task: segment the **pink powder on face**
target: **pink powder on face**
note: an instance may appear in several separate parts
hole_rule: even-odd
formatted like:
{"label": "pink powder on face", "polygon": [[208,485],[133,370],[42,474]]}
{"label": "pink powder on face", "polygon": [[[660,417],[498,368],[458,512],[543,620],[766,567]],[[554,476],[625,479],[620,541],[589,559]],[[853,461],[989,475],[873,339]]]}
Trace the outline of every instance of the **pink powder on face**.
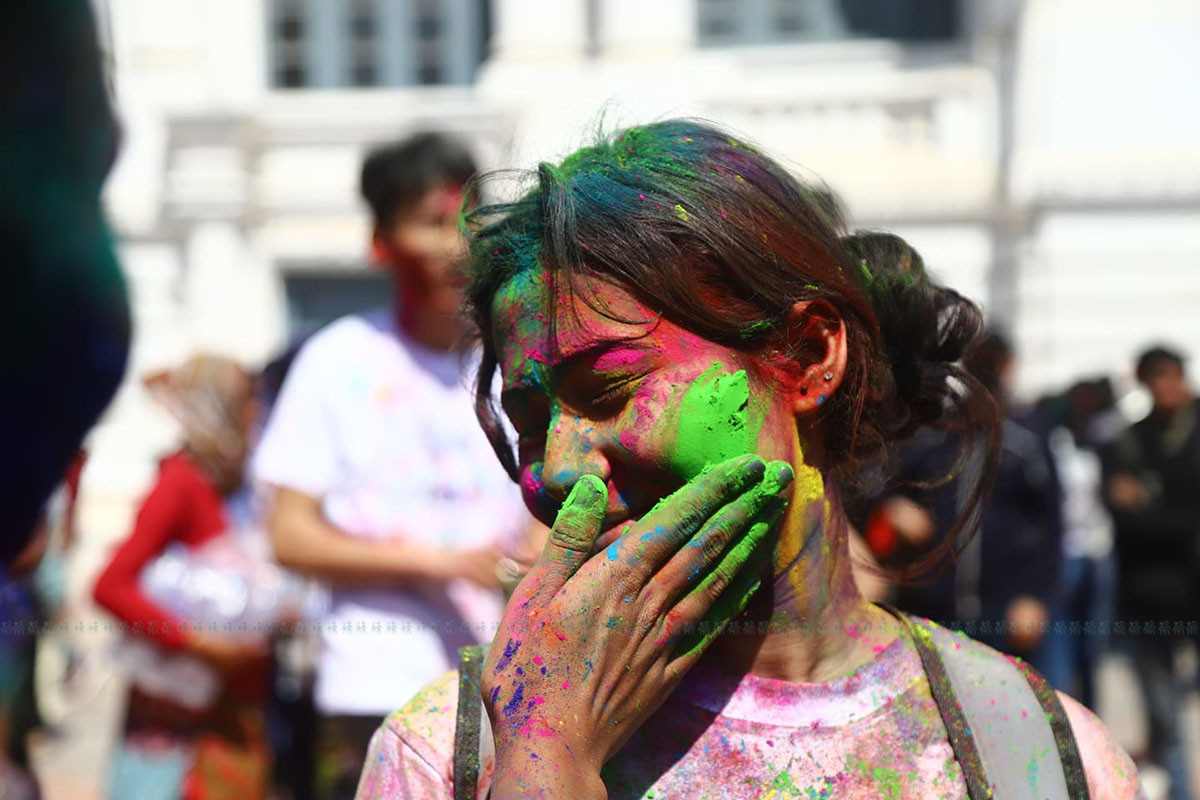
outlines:
{"label": "pink powder on face", "polygon": [[645,348],[633,346],[618,346],[607,350],[596,358],[593,364],[595,370],[601,372],[631,366],[644,360],[648,354]]}

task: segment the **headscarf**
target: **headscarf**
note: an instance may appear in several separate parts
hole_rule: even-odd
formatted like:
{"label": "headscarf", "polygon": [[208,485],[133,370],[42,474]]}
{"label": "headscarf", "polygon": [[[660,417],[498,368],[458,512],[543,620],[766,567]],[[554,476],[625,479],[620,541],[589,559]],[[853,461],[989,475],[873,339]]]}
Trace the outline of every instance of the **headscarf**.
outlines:
{"label": "headscarf", "polygon": [[182,426],[188,452],[205,471],[223,493],[227,494],[237,489],[243,481],[244,464],[249,448],[249,404],[253,396],[253,383],[250,374],[233,360],[217,356],[200,354],[192,357],[179,367],[145,376],[143,382],[152,395],[169,411]]}

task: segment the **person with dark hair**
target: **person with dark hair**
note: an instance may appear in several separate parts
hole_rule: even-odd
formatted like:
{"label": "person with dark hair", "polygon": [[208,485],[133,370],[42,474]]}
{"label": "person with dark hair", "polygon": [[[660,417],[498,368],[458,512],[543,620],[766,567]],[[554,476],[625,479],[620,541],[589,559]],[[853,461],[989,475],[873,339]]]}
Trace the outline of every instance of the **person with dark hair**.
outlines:
{"label": "person with dark hair", "polygon": [[1105,493],[1114,519],[1118,580],[1118,618],[1126,629],[1118,634],[1118,644],[1132,655],[1143,689],[1150,729],[1148,758],[1167,769],[1171,779],[1171,800],[1186,798],[1191,790],[1179,719],[1186,692],[1175,670],[1175,653],[1186,639],[1196,640],[1200,602],[1200,407],[1186,380],[1183,357],[1173,349],[1157,346],[1144,351],[1136,361],[1136,376],[1150,393],[1153,405],[1149,415],[1126,430],[1114,444],[1106,464]]}
{"label": "person with dark hair", "polygon": [[491,634],[500,620],[502,577],[516,573],[513,560],[530,525],[517,493],[491,459],[488,442],[474,424],[467,375],[475,358],[462,348],[464,330],[458,311],[465,284],[459,268],[466,250],[458,225],[463,187],[476,169],[465,147],[440,134],[423,134],[373,150],[363,164],[360,190],[373,215],[372,257],[394,281],[394,303],[381,312],[343,317],[311,337],[294,358],[268,420],[254,460],[255,477],[274,488],[269,524],[277,558],[284,566],[331,582],[333,603],[321,626],[322,645],[313,697],[320,720],[316,746],[319,797],[350,797],[371,735],[384,715],[406,701],[428,680],[452,666],[455,649]]}
{"label": "person with dark hair", "polygon": [[534,186],[516,200],[472,212],[469,307],[484,345],[476,390],[478,418],[533,513],[553,527],[543,555],[516,589],[490,651],[462,650],[458,670],[430,684],[376,733],[359,788],[360,798],[881,797],[1133,797],[1137,787],[1132,766],[1089,711],[1049,689],[1031,670],[964,636],[864,600],[854,583],[842,497],[870,464],[921,427],[958,432],[982,465],[944,547],[959,548],[974,524],[999,454],[999,418],[992,397],[961,362],[983,330],[978,307],[928,278],[918,255],[901,238],[881,233],[846,234],[818,196],[749,144],[704,122],[669,120],[627,130],[537,170]]}
{"label": "person with dark hair", "polygon": [[[1003,334],[991,330],[966,354],[965,365],[1000,403],[1004,414],[999,467],[974,540],[947,562],[932,581],[911,582],[897,587],[896,606],[908,612],[947,622],[1005,653],[1020,656],[1042,667],[1040,648],[1057,584],[1061,557],[1061,520],[1059,483],[1042,422],[1035,413],[1010,403],[1014,357],[1012,345]],[[942,539],[961,509],[969,483],[960,478],[952,481],[938,480],[954,471],[958,438],[927,431],[902,448],[897,478],[897,495],[880,508],[890,520],[901,553],[924,555],[934,551],[945,552]],[[900,518],[896,513],[897,497],[916,506]]]}
{"label": "person with dark hair", "polygon": [[1054,687],[1077,695],[1085,705],[1095,702],[1097,670],[1110,642],[1109,629],[1115,613],[1115,560],[1113,556],[1113,522],[1104,501],[1101,452],[1107,447],[1123,425],[1109,378],[1075,382],[1064,394],[1045,398],[1038,405],[1049,429],[1049,442],[1060,484],[1063,528],[1061,571],[1051,609],[1051,630],[1042,647],[1042,667],[1045,675]]}

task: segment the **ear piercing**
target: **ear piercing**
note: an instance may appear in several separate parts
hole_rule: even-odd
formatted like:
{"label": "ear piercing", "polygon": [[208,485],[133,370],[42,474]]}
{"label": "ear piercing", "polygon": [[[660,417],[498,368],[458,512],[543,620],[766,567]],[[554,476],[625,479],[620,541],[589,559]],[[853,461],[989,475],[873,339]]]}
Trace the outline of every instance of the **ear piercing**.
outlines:
{"label": "ear piercing", "polygon": [[823,375],[823,380],[826,382],[831,382],[833,379],[833,373],[830,371],[826,371]]}

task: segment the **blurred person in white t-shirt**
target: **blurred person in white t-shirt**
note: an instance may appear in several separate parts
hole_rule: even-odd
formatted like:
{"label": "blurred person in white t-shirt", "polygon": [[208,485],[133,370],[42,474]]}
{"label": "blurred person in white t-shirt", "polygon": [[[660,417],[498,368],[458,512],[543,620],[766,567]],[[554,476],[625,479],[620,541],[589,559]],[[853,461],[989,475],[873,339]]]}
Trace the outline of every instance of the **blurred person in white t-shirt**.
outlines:
{"label": "blurred person in white t-shirt", "polygon": [[373,150],[362,167],[361,191],[374,216],[372,259],[393,278],[394,302],[375,314],[345,316],[318,332],[302,347],[289,371],[253,462],[255,478],[275,488],[268,522],[278,560],[286,566],[329,582],[332,606],[321,624],[322,651],[318,662],[314,699],[320,722],[317,738],[318,792],[323,797],[352,796],[371,735],[387,713],[403,705],[423,684],[454,667],[457,647],[491,639],[502,612],[501,577],[527,554],[531,522],[515,488],[499,465],[474,416],[469,374],[477,358],[463,344],[464,329],[458,312],[463,284],[458,268],[466,249],[457,225],[464,185],[476,168],[464,147],[439,134],[423,134]]}

